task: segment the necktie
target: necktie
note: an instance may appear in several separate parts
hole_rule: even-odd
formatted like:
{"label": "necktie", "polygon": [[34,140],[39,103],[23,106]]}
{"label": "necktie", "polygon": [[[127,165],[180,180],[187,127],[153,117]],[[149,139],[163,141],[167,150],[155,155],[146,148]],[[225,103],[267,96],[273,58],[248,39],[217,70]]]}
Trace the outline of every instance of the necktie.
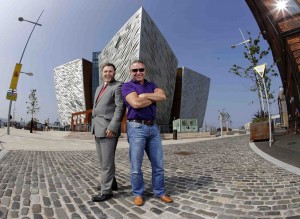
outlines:
{"label": "necktie", "polygon": [[106,83],[102,88],[97,98],[97,101],[95,102],[98,102],[100,97],[101,96],[108,85],[108,83]]}

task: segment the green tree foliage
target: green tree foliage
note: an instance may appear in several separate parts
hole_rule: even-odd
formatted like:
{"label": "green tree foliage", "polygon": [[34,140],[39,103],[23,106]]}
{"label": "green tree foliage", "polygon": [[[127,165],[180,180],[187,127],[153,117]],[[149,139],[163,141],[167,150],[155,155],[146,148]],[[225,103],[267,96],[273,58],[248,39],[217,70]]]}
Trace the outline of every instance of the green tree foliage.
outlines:
{"label": "green tree foliage", "polygon": [[[253,39],[250,32],[247,32],[249,41],[249,43],[244,44],[245,52],[243,52],[244,58],[249,61],[249,65],[245,67],[240,66],[235,64],[230,68],[229,72],[230,72],[240,77],[246,78],[251,80],[254,84],[250,87],[250,91],[257,92],[259,98],[261,98],[266,99],[263,90],[263,84],[261,79],[259,75],[254,72],[253,68],[258,65],[262,64],[263,59],[269,55],[271,49],[269,47],[265,50],[261,48],[260,44],[261,40],[261,33],[258,34],[257,38]],[[274,101],[274,91],[271,91],[271,78],[278,76],[278,72],[274,71],[274,67],[276,63],[272,63],[271,65],[267,65],[264,78],[265,78],[266,88],[268,95],[269,101]],[[260,111],[263,111],[262,105],[260,105]]]}
{"label": "green tree foliage", "polygon": [[25,102],[28,104],[27,109],[27,114],[31,114],[33,119],[34,114],[35,114],[39,111],[40,107],[39,108],[36,94],[36,89],[32,89],[30,90],[31,92],[28,98],[29,98],[30,101],[29,102]]}
{"label": "green tree foliage", "polygon": [[268,112],[264,111],[257,111],[254,115],[253,119],[252,117],[252,122],[255,122],[268,121]]}

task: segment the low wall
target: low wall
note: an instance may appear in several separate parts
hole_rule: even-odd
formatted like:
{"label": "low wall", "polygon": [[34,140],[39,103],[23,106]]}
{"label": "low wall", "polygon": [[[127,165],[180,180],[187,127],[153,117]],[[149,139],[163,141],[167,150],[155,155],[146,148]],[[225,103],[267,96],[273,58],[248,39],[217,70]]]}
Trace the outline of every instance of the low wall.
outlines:
{"label": "low wall", "polygon": [[[177,135],[177,139],[181,139],[198,138],[206,138],[215,137],[209,133],[211,132],[193,132],[189,133],[185,132],[178,132]],[[162,133],[161,136],[162,139],[173,139],[173,133]]]}

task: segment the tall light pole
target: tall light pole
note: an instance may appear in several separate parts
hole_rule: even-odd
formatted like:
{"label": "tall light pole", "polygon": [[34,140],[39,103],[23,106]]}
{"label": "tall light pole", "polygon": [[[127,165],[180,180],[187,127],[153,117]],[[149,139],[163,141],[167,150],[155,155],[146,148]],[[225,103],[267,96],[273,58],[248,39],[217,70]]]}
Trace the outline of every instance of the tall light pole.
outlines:
{"label": "tall light pole", "polygon": [[[12,95],[14,94],[14,90],[16,90],[19,74],[20,74],[22,65],[21,63],[26,49],[29,41],[34,30],[37,25],[39,26],[43,26],[42,25],[38,23],[38,22],[44,11],[45,10],[43,10],[38,18],[36,22],[29,21],[24,19],[21,17],[17,20],[21,21],[25,21],[34,24],[34,26],[28,38],[22,53],[19,63],[17,63],[15,69],[12,79],[10,89],[11,89],[11,93]],[[10,126],[11,112],[11,108],[13,99],[11,96],[9,103],[8,119],[7,124],[7,134],[10,135]]]}
{"label": "tall light pole", "polygon": [[[261,84],[255,73],[254,72],[255,81],[256,79],[259,88],[258,91],[259,89],[260,101],[260,105],[262,110],[265,111],[263,97],[262,93],[262,89]],[[249,54],[250,56],[251,54],[250,49],[248,43],[250,42],[249,38],[247,41],[245,38],[243,34],[243,33],[239,27],[239,30],[244,41],[242,42],[231,46],[231,48],[234,48],[238,46],[239,45],[245,44],[246,47]]]}

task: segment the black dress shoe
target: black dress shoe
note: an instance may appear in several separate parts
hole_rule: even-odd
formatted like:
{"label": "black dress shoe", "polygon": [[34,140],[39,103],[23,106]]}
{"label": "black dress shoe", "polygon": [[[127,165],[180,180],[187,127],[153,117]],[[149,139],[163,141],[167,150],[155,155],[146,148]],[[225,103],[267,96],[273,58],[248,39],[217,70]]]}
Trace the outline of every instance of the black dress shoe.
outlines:
{"label": "black dress shoe", "polygon": [[100,195],[94,196],[92,197],[92,201],[96,202],[100,202],[105,201],[112,198],[113,196],[113,194],[98,194]]}

